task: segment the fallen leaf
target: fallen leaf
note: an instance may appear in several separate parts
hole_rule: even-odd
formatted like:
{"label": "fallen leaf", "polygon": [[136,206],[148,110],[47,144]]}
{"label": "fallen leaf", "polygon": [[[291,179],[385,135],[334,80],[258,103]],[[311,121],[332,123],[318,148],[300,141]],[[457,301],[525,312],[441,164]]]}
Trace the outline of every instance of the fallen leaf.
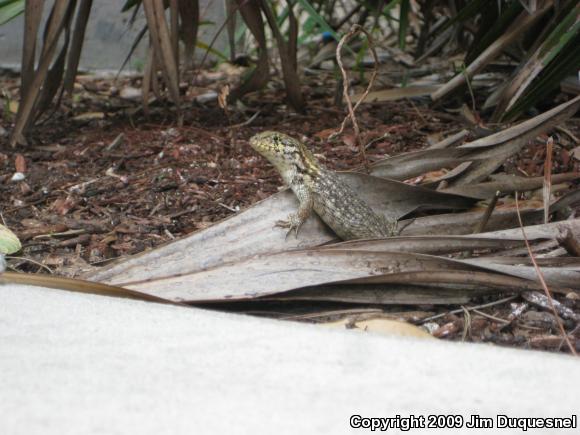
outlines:
{"label": "fallen leaf", "polygon": [[[436,91],[440,86],[415,86],[411,85],[406,87],[388,89],[370,92],[365,99],[363,103],[394,101],[407,98],[427,96]],[[363,94],[357,94],[352,96],[352,101],[355,103],[359,101]]]}
{"label": "fallen leaf", "polygon": [[11,100],[8,104],[8,108],[11,114],[17,114],[19,107],[19,102],[15,100]]}
{"label": "fallen leaf", "polygon": [[431,335],[419,327],[407,323],[388,319],[377,318],[366,320],[356,321],[352,322],[348,319],[344,319],[336,322],[323,323],[322,326],[341,329],[350,329],[367,332],[376,333],[389,336],[395,336],[414,337],[424,339],[434,339]]}
{"label": "fallen leaf", "polygon": [[104,119],[105,115],[103,112],[88,112],[76,116],[72,118],[75,121],[88,121],[98,119]]}
{"label": "fallen leaf", "polygon": [[0,254],[8,255],[19,251],[22,247],[20,242],[17,236],[10,230],[6,227],[0,223]]}
{"label": "fallen leaf", "polygon": [[16,171],[21,173],[25,173],[27,168],[25,159],[23,155],[19,153],[17,153],[15,159],[15,165]]}
{"label": "fallen leaf", "polygon": [[70,195],[66,198],[59,198],[53,202],[50,208],[62,216],[66,215],[76,204],[76,203]]}

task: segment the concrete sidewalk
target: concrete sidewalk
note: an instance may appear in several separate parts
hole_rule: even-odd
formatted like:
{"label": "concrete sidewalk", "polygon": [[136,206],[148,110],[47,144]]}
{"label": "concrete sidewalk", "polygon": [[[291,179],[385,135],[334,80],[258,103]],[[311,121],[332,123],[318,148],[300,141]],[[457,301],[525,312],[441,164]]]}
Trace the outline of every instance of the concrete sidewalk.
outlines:
{"label": "concrete sidewalk", "polygon": [[[367,417],[426,416],[430,414],[461,414],[466,422],[473,415],[496,418],[499,414],[515,417],[569,417],[580,412],[580,364],[574,357],[477,345],[381,336],[165,305],[22,286],[0,286],[0,434],[189,434],[246,433],[250,434],[343,433],[364,433],[370,430],[349,428],[351,415]],[[413,429],[406,433],[495,433],[497,429],[462,429],[448,431]],[[525,433],[578,433],[578,429],[535,429]],[[524,433],[521,429],[504,429],[499,433]]]}

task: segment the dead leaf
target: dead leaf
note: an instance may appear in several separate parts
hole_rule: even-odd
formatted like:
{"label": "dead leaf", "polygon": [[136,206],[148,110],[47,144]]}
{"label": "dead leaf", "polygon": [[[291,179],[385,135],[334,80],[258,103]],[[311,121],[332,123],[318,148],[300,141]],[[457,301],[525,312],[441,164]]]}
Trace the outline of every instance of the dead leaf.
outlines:
{"label": "dead leaf", "polygon": [[[399,88],[386,89],[378,91],[369,92],[363,103],[394,101],[407,98],[427,96],[436,91],[441,86],[418,86],[410,85],[405,87]],[[355,103],[359,101],[363,94],[354,94],[351,100]]]}
{"label": "dead leaf", "polygon": [[26,162],[24,157],[22,154],[18,153],[15,158],[15,167],[16,171],[21,173],[25,173],[27,169]]}
{"label": "dead leaf", "polygon": [[323,323],[322,326],[331,328],[346,329],[352,329],[358,331],[377,333],[383,335],[391,336],[412,337],[424,339],[434,339],[431,335],[422,329],[409,323],[386,319],[377,318],[373,319],[350,322],[352,321],[345,319],[333,322]]}
{"label": "dead leaf", "polygon": [[67,215],[70,210],[76,206],[76,202],[70,195],[65,198],[59,198],[52,203],[50,209],[62,216]]}
{"label": "dead leaf", "polygon": [[104,119],[105,115],[103,112],[85,112],[87,113],[80,114],[72,118],[75,121],[87,121],[99,119]]}
{"label": "dead leaf", "polygon": [[14,100],[10,100],[8,103],[8,109],[10,113],[15,114],[18,112],[19,105],[18,101]]}
{"label": "dead leaf", "polygon": [[[494,196],[497,191],[504,194],[517,191],[522,192],[541,188],[543,184],[543,177],[529,177],[507,176],[498,181],[493,181],[454,187],[440,190],[441,192],[458,194],[464,196],[481,199],[488,199]],[[557,174],[552,175],[552,182],[556,184],[578,180],[580,177],[580,172],[573,172],[569,173]]]}
{"label": "dead leaf", "polygon": [[402,154],[376,163],[371,166],[371,175],[399,180],[409,179],[430,171],[452,166],[469,161],[474,162],[470,167],[452,181],[450,187],[454,187],[482,181],[499,167],[511,156],[523,148],[529,140],[546,131],[574,114],[580,106],[580,95],[573,99],[533,118],[496,133],[451,149],[430,149]]}
{"label": "dead leaf", "polygon": [[218,104],[221,109],[225,111],[227,111],[227,100],[230,92],[230,88],[228,84],[227,84],[223,86],[222,86],[218,95]]}

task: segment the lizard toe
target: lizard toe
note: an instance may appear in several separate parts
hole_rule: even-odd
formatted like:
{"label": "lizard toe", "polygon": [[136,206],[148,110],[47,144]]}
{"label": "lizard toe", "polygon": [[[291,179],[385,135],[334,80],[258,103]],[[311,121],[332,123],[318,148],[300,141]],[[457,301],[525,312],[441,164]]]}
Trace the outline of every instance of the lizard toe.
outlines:
{"label": "lizard toe", "polygon": [[290,221],[286,220],[279,220],[275,222],[275,227],[286,228],[290,228],[292,227],[292,223]]}

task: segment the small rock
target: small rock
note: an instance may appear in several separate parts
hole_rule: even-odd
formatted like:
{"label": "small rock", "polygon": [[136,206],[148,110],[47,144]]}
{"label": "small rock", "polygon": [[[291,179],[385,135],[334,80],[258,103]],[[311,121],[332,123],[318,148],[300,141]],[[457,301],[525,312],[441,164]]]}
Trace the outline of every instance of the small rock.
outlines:
{"label": "small rock", "polygon": [[21,181],[25,179],[25,177],[24,173],[20,172],[15,172],[11,178],[11,181],[16,182],[17,182]]}
{"label": "small rock", "polygon": [[209,92],[204,93],[197,96],[194,99],[195,102],[203,104],[208,102],[215,101],[216,101],[218,96],[217,92],[213,91],[209,91]]}
{"label": "small rock", "polygon": [[179,131],[175,128],[169,128],[169,129],[162,131],[161,132],[161,136],[165,139],[169,139],[176,138],[178,135],[179,137]]}
{"label": "small rock", "polygon": [[426,331],[427,331],[431,334],[439,328],[439,325],[435,322],[428,322],[421,325]]}
{"label": "small rock", "polygon": [[127,86],[129,87],[125,87],[120,91],[119,96],[122,98],[130,100],[140,100],[142,97],[142,90],[138,88],[131,87]]}

